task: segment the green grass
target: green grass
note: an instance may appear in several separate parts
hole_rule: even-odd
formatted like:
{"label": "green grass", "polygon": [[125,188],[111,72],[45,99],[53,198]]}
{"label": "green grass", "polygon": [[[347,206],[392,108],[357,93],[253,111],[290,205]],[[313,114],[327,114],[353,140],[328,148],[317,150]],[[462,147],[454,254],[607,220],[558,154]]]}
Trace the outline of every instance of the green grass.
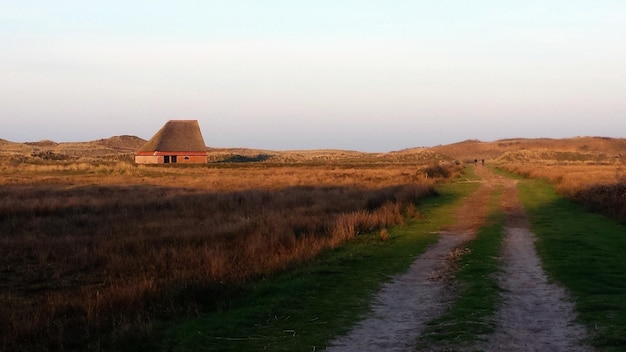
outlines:
{"label": "green grass", "polygon": [[[223,309],[206,312],[198,317],[170,323],[153,336],[150,342],[140,341],[136,345],[128,344],[124,349],[132,350],[139,346],[143,349],[167,351],[301,351],[322,350],[328,341],[339,334],[347,332],[367,311],[374,294],[383,282],[388,281],[390,276],[404,271],[431,244],[438,240],[435,232],[443,226],[452,222],[451,215],[462,199],[477,188],[477,183],[452,183],[439,187],[439,196],[422,200],[417,207],[422,217],[389,230],[389,240],[383,241],[377,233],[363,235],[338,249],[327,252],[306,266],[249,284]],[[472,170],[462,177],[472,177]]]}
{"label": "green grass", "polygon": [[458,177],[457,181],[462,181],[460,182],[467,181],[479,181],[481,178],[475,174],[475,168],[472,166],[467,166],[462,170],[462,174]]}
{"label": "green grass", "polygon": [[543,181],[537,180],[526,180],[519,183],[520,197],[531,219],[533,232],[539,237],[536,246],[548,274],[566,287],[575,301],[580,320],[588,326],[592,334],[592,344],[602,351],[626,351],[626,227],[600,215],[587,212],[580,206],[557,195],[553,188]]}
{"label": "green grass", "polygon": [[490,167],[491,170],[494,174],[506,177],[511,179],[520,180],[524,179],[524,177],[517,174],[512,173],[503,169],[499,167]]}
{"label": "green grass", "polygon": [[458,263],[459,269],[456,275],[457,292],[458,296],[452,306],[440,317],[430,322],[418,343],[419,349],[428,349],[435,346],[441,350],[452,350],[456,348],[469,346],[478,341],[487,334],[493,332],[495,324],[493,320],[500,298],[500,288],[498,284],[496,275],[500,270],[499,254],[504,232],[504,214],[497,208],[501,195],[501,190],[495,190],[492,195],[490,206],[491,212],[486,224],[477,231],[476,238],[467,245],[467,250]]}

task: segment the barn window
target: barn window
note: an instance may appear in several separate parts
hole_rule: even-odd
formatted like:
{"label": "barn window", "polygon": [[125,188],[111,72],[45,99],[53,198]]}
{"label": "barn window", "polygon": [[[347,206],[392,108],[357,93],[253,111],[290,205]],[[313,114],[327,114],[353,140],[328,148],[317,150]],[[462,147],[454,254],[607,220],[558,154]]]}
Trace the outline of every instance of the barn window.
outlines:
{"label": "barn window", "polygon": [[186,155],[184,159],[186,160],[189,160],[189,157],[187,156]]}

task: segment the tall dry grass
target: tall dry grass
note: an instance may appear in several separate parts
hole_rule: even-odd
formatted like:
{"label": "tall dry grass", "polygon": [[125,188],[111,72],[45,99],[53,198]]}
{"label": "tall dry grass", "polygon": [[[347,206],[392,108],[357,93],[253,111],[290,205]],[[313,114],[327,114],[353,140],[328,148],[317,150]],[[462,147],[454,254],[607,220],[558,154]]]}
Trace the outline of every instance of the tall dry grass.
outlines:
{"label": "tall dry grass", "polygon": [[254,278],[289,269],[362,233],[383,229],[418,215],[414,205],[418,199],[433,193],[432,180],[425,181],[416,166],[398,165],[380,165],[375,167],[315,166],[168,167],[164,168],[109,164],[103,165],[25,165],[18,173],[9,168],[3,170],[0,189],[0,268],[3,280],[0,290],[0,330],[2,350],[72,350],[97,349],[104,333],[109,339],[131,332],[148,333],[155,317],[189,314],[224,301],[233,288]]}

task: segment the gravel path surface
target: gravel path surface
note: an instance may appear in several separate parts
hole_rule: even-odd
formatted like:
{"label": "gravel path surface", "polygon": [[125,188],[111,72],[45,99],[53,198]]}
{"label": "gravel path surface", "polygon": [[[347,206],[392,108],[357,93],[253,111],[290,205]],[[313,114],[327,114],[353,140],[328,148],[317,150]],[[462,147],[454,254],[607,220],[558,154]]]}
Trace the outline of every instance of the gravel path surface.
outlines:
{"label": "gravel path surface", "polygon": [[458,236],[448,235],[442,237],[439,242],[413,263],[408,272],[396,278],[382,288],[378,295],[370,317],[364,320],[354,327],[350,333],[335,340],[327,350],[336,351],[413,351],[417,338],[427,322],[442,313],[450,303],[452,296],[446,289],[447,285],[442,280],[438,280],[439,273],[445,270],[446,254],[462,243],[468,236]]}

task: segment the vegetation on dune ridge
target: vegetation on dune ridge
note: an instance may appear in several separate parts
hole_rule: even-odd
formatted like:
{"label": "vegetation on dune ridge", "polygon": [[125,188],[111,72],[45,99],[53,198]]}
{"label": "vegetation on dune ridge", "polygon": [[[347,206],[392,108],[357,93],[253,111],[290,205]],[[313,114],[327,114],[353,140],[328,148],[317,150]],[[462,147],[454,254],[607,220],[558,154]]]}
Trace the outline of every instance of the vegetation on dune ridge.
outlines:
{"label": "vegetation on dune ridge", "polygon": [[576,138],[554,139],[543,138],[533,139],[518,138],[501,140],[490,142],[483,142],[472,140],[448,145],[433,147],[433,151],[464,161],[469,161],[476,158],[502,162],[523,162],[539,164],[546,164],[571,163],[575,162],[584,163],[594,162],[607,163],[624,162],[624,152],[626,148],[626,139],[595,137],[578,137]]}
{"label": "vegetation on dune ridge", "polygon": [[[451,157],[425,149],[407,152],[373,153],[345,150],[295,150],[277,151],[242,148],[215,148],[207,147],[209,163],[220,162],[232,162],[236,163],[249,162],[288,163],[335,163],[339,164],[352,163],[362,164],[398,162],[417,163],[431,162],[435,160],[442,161],[451,161]],[[44,161],[52,161],[67,160],[85,162],[91,162],[132,161],[135,152],[141,148],[147,141],[134,136],[116,136],[110,138],[87,142],[67,142],[59,143],[48,141],[17,143],[6,141],[0,142],[0,155],[7,157],[10,164],[25,163],[40,163]],[[0,161],[0,166],[7,161]]]}
{"label": "vegetation on dune ridge", "polygon": [[[537,149],[533,150],[527,150],[507,151],[495,160],[502,163],[531,163],[554,164],[569,164],[592,163],[602,164],[603,163],[612,163],[611,157],[604,153],[585,151],[562,151],[546,149]],[[613,159],[619,158],[618,154],[617,156],[612,156]]]}
{"label": "vegetation on dune ridge", "polygon": [[[255,158],[261,155],[270,157],[260,159],[269,162],[316,162],[351,161],[372,162],[376,160],[398,162],[421,162],[428,159],[471,161],[475,159],[498,160],[502,162],[557,163],[623,163],[626,149],[626,139],[598,137],[577,137],[561,139],[539,138],[532,139],[518,138],[504,139],[491,142],[484,142],[472,139],[456,143],[431,147],[412,148],[386,153],[369,153],[345,150],[310,150],[276,151],[241,148],[207,148],[210,161],[219,161],[241,156],[257,161]],[[44,141],[28,143],[15,143],[4,140],[0,141],[0,153],[5,155],[16,154],[27,157],[34,151],[47,152],[88,159],[105,157],[109,155],[131,153],[139,149],[146,141],[134,136],[116,136],[89,142],[58,143],[51,141]]]}

